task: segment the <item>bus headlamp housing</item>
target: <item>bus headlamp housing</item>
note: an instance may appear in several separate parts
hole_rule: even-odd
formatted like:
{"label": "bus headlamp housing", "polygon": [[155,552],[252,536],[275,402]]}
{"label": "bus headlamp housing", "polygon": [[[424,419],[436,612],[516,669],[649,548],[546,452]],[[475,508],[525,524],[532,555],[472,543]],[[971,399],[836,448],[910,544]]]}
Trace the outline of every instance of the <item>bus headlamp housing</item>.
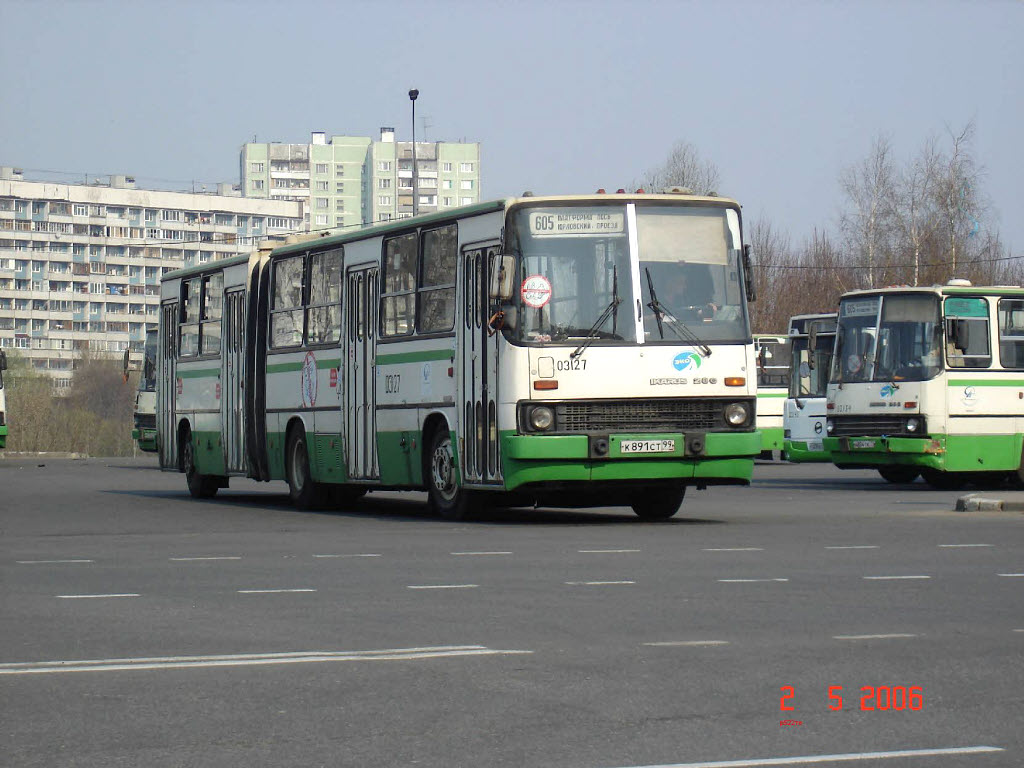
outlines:
{"label": "bus headlamp housing", "polygon": [[544,406],[535,406],[530,409],[528,418],[530,426],[535,430],[540,431],[546,431],[551,429],[554,424],[554,412],[550,407]]}
{"label": "bus headlamp housing", "polygon": [[906,432],[913,434],[923,434],[925,430],[924,429],[923,419],[919,417],[911,417],[906,420],[905,427]]}
{"label": "bus headlamp housing", "polygon": [[831,435],[834,431],[835,427],[834,421],[830,418],[826,422],[826,430],[827,434]]}
{"label": "bus headlamp housing", "polygon": [[731,426],[736,427],[740,427],[746,424],[750,415],[749,407],[746,403],[738,402],[725,405],[724,412],[724,416],[727,423]]}

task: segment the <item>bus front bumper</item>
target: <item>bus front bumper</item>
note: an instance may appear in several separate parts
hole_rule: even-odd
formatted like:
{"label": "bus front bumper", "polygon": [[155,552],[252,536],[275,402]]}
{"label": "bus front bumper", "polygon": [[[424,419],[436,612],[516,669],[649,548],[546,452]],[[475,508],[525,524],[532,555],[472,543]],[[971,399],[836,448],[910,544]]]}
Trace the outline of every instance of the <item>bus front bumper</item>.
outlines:
{"label": "bus front bumper", "polygon": [[816,462],[830,462],[832,458],[830,453],[824,449],[823,440],[819,439],[813,440],[797,440],[785,439],[783,449],[786,460],[797,463]]}
{"label": "bus front bumper", "polygon": [[823,439],[824,449],[831,457],[832,462],[842,468],[875,468],[881,466],[906,465],[941,470],[945,468],[946,441],[945,437],[930,437],[842,436]]}
{"label": "bus front bumper", "polygon": [[[686,485],[749,484],[753,469],[753,458],[761,451],[761,435],[757,432],[737,433],[705,433],[686,435],[682,433],[611,435],[607,438],[607,455],[600,457],[593,456],[593,438],[583,435],[503,435],[501,445],[505,489],[513,490],[527,484],[538,485],[582,482],[595,483],[619,483],[648,480],[681,481]],[[624,451],[622,442],[653,441],[675,440],[675,450],[669,454],[631,453]],[[693,451],[696,436],[701,440],[700,451]]]}

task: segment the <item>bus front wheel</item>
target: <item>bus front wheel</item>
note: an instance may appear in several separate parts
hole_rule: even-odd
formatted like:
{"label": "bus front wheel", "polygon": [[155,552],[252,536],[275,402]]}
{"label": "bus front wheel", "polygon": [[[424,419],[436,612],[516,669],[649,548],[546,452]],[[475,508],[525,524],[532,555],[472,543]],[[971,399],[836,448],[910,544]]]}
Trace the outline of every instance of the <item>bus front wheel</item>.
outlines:
{"label": "bus front wheel", "polygon": [[878,471],[881,477],[888,482],[895,484],[910,483],[914,482],[920,473],[917,467],[901,466],[893,466],[891,467],[879,467]]}
{"label": "bus front wheel", "polygon": [[197,470],[195,452],[195,444],[191,432],[185,432],[182,450],[183,466],[187,484],[190,494],[193,498],[212,498],[217,492],[219,485],[215,477],[202,474]]}
{"label": "bus front wheel", "polygon": [[675,490],[671,489],[642,492],[634,497],[631,506],[635,514],[643,520],[664,520],[673,517],[679,509],[684,497],[686,488],[683,486]]}
{"label": "bus front wheel", "polygon": [[305,436],[301,429],[294,429],[289,437],[287,452],[287,478],[289,489],[289,495],[293,503],[300,509],[309,509],[315,506],[319,499],[319,491],[318,484],[312,480],[309,465],[308,453]]}
{"label": "bus front wheel", "polygon": [[947,472],[929,468],[922,470],[922,475],[928,485],[937,490],[959,490],[965,485],[968,479],[965,473],[957,472]]}
{"label": "bus front wheel", "polygon": [[456,463],[450,434],[445,428],[434,430],[430,445],[427,485],[429,504],[432,509],[446,519],[461,520],[471,517],[479,510],[480,504],[479,494],[459,487],[457,479]]}

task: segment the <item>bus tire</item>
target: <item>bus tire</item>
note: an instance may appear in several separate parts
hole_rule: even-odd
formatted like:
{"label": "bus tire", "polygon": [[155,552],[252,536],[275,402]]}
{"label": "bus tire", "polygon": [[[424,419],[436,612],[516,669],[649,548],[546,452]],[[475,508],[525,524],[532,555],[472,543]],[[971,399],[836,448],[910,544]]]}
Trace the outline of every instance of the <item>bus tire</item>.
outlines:
{"label": "bus tire", "polygon": [[655,521],[668,519],[674,516],[680,508],[685,495],[686,487],[682,486],[677,489],[646,491],[637,494],[631,504],[634,513],[643,520]]}
{"label": "bus tire", "polygon": [[286,471],[290,498],[294,505],[301,509],[311,509],[317,504],[321,497],[319,484],[312,480],[305,435],[301,428],[296,428],[291,431],[287,444],[286,461]]}
{"label": "bus tire", "polygon": [[196,467],[195,452],[195,444],[190,431],[185,430],[181,447],[183,468],[190,495],[194,498],[212,498],[217,492],[220,485],[217,478],[213,476],[201,474]]}
{"label": "bus tire", "polygon": [[458,484],[455,458],[449,431],[443,426],[434,430],[431,436],[426,479],[429,506],[436,513],[448,520],[464,520],[472,517],[480,511],[481,501],[478,493],[462,488]]}
{"label": "bus tire", "polygon": [[877,471],[883,479],[890,483],[897,484],[910,483],[914,482],[921,472],[918,468],[910,466],[892,466],[890,467],[879,467]]}
{"label": "bus tire", "polygon": [[954,472],[946,472],[929,468],[925,468],[921,473],[924,479],[933,489],[940,490],[960,490],[967,482],[966,473]]}
{"label": "bus tire", "polygon": [[349,505],[356,502],[367,494],[368,488],[364,486],[347,484],[341,485],[333,485],[329,486],[328,495],[332,504],[339,505]]}

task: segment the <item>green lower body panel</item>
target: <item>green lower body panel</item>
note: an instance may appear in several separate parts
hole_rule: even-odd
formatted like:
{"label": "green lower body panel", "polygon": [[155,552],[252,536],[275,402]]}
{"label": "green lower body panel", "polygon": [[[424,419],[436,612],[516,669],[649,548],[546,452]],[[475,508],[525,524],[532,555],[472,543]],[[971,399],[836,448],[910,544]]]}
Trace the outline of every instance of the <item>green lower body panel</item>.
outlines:
{"label": "green lower body panel", "polygon": [[[690,486],[704,482],[749,482],[753,468],[753,458],[761,449],[760,433],[755,432],[741,433],[708,433],[704,435],[704,450],[698,455],[684,455],[685,440],[683,434],[655,435],[616,435],[609,438],[608,456],[600,458],[590,457],[590,441],[586,435],[558,435],[552,436],[504,434],[501,438],[502,467],[506,490],[513,490],[525,484],[579,482],[615,482],[645,480],[679,480]],[[670,439],[675,441],[674,448],[657,453],[628,452],[623,444],[644,441],[651,443]]]}
{"label": "green lower body panel", "polygon": [[804,441],[785,440],[783,449],[785,457],[788,461],[799,463],[814,462],[830,462],[832,459],[830,453],[824,449],[820,450],[811,450],[808,446],[808,442]]}
{"label": "green lower body panel", "polygon": [[5,448],[6,444],[6,439],[8,432],[8,428],[5,426],[0,426],[0,449]]}
{"label": "green lower body panel", "polygon": [[922,438],[858,436],[825,438],[824,445],[834,463],[841,468],[900,466],[914,466],[950,472],[993,471],[1013,471],[1021,464],[1022,435],[1007,434],[1003,435],[934,435]]}
{"label": "green lower body panel", "polygon": [[416,431],[378,432],[377,439],[378,461],[381,484],[396,486],[417,486],[423,483],[422,472],[422,436]]}
{"label": "green lower body panel", "polygon": [[223,448],[221,435],[216,432],[193,432],[192,436],[195,446],[195,454],[196,468],[201,474],[222,476],[226,474]]}
{"label": "green lower body panel", "polygon": [[781,428],[767,428],[758,430],[761,436],[761,451],[772,451],[776,450],[781,451],[784,449],[784,430]]}
{"label": "green lower body panel", "polygon": [[136,441],[140,450],[148,452],[157,452],[156,429],[132,429],[132,439]]}

